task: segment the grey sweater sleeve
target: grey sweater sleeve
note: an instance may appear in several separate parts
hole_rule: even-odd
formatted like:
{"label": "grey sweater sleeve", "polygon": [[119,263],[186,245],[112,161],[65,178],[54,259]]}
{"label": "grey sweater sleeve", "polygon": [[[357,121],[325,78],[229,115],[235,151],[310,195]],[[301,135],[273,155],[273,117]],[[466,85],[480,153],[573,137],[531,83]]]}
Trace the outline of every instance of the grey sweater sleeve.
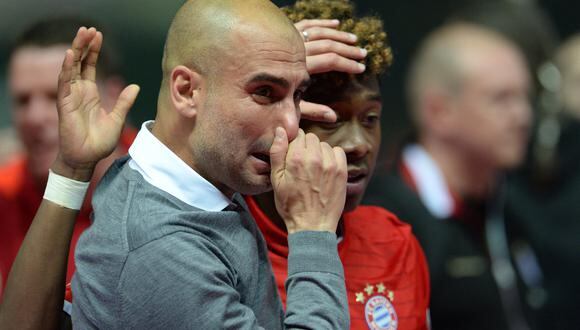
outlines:
{"label": "grey sweater sleeve", "polygon": [[343,268],[337,252],[337,239],[335,233],[306,231],[292,234],[288,237],[289,248],[288,267],[288,277],[285,284],[287,293],[287,305],[285,321],[286,328],[310,329],[349,329],[350,320]]}

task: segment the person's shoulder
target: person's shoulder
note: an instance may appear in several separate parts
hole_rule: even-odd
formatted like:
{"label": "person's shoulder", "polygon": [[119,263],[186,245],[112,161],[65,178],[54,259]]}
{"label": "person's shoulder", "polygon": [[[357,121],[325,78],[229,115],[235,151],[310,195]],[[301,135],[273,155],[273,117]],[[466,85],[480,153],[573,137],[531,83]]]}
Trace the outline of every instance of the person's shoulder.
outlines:
{"label": "person's shoulder", "polygon": [[11,198],[15,196],[23,185],[26,174],[26,159],[23,155],[15,156],[5,163],[0,166],[0,195],[6,198]]}
{"label": "person's shoulder", "polygon": [[392,212],[384,208],[379,206],[369,205],[361,205],[351,212],[347,213],[348,216],[358,219],[363,219],[366,221],[374,222],[381,225],[397,227],[405,227],[409,225],[403,222]]}
{"label": "person's shoulder", "polygon": [[351,212],[344,214],[345,221],[352,223],[353,227],[361,227],[368,228],[368,231],[371,235],[388,236],[392,238],[396,236],[404,240],[408,240],[413,236],[411,228],[409,224],[402,221],[392,212],[382,207],[367,205],[361,205]]}

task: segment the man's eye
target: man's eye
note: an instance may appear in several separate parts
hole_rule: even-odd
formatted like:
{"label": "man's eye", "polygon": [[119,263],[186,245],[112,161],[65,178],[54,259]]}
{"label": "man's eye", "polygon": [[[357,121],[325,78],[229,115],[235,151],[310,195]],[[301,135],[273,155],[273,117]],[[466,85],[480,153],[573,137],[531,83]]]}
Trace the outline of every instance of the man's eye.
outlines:
{"label": "man's eye", "polygon": [[377,115],[373,115],[375,114],[371,115],[368,115],[365,117],[364,124],[368,126],[373,126],[379,123],[380,119],[381,118]]}
{"label": "man's eye", "polygon": [[269,104],[273,102],[274,94],[274,89],[268,86],[264,86],[256,89],[252,92],[253,97],[257,103],[264,104]]}
{"label": "man's eye", "polygon": [[253,94],[259,97],[266,98],[271,98],[273,93],[273,92],[272,88],[268,87],[260,87],[253,92]]}
{"label": "man's eye", "polygon": [[30,101],[30,96],[28,95],[17,95],[16,99],[15,97],[15,102],[16,106],[27,106]]}

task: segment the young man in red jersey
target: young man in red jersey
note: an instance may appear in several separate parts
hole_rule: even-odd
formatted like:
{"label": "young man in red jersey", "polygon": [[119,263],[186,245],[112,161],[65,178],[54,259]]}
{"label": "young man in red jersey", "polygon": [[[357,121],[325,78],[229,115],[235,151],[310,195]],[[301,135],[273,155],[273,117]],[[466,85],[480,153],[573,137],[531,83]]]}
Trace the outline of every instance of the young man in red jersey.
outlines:
{"label": "young man in red jersey", "polygon": [[[329,106],[337,113],[338,120],[334,123],[325,123],[303,120],[300,125],[306,132],[315,133],[321,140],[344,149],[347,156],[349,174],[345,207],[338,231],[341,240],[338,247],[345,271],[352,329],[424,329],[428,327],[427,312],[429,301],[429,285],[427,265],[422,251],[409,226],[388,211],[379,207],[359,205],[375,166],[381,138],[380,117],[382,107],[378,76],[391,64],[392,57],[380,19],[372,17],[357,18],[353,16],[353,5],[347,1],[299,1],[292,7],[284,9],[305,37],[307,54],[321,47],[321,41],[316,38],[323,27],[313,26],[313,19],[338,18],[341,23],[338,30],[357,33],[359,47],[364,47],[368,53],[364,62],[367,70],[362,74],[351,74],[332,72],[312,75],[313,82],[304,96],[304,100]],[[279,291],[284,301],[284,286],[287,276],[288,245],[286,227],[277,212],[272,192],[245,199],[267,242],[269,254]]]}

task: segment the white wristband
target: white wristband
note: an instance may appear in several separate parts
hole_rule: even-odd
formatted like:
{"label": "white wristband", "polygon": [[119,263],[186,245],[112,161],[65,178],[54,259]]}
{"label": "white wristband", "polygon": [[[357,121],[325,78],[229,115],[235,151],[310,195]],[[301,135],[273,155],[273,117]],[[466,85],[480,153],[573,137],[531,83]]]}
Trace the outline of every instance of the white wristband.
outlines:
{"label": "white wristband", "polygon": [[70,209],[76,210],[80,210],[84,200],[85,195],[88,189],[90,182],[83,182],[74,180],[57,174],[50,170],[49,171],[48,180],[44,195],[44,199],[48,200],[55,203]]}

